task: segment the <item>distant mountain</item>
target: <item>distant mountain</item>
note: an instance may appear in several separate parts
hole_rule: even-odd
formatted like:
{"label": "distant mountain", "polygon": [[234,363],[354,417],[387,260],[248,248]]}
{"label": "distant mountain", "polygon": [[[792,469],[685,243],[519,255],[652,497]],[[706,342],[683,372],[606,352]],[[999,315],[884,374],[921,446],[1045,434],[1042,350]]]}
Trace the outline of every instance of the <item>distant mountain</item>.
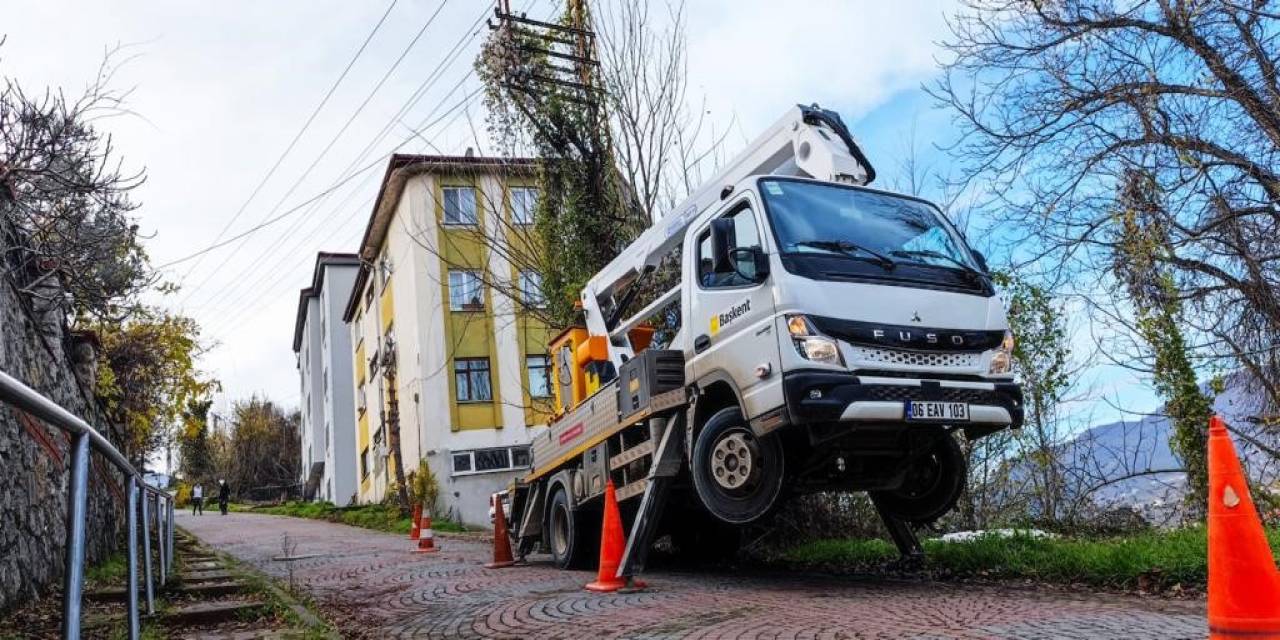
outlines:
{"label": "distant mountain", "polygon": [[[1176,521],[1185,491],[1186,479],[1181,462],[1168,443],[1172,423],[1164,415],[1154,414],[1092,427],[1055,449],[1067,472],[1071,496],[1086,495],[1089,504],[1099,509],[1131,508],[1155,524]],[[1248,379],[1241,375],[1228,377],[1226,389],[1215,397],[1214,410],[1234,428],[1271,445],[1276,436],[1257,431],[1252,420],[1260,411],[1258,396],[1249,390]],[[1279,461],[1236,437],[1236,445],[1252,475],[1270,483],[1280,478]],[[1027,471],[1014,470],[1015,477]]]}

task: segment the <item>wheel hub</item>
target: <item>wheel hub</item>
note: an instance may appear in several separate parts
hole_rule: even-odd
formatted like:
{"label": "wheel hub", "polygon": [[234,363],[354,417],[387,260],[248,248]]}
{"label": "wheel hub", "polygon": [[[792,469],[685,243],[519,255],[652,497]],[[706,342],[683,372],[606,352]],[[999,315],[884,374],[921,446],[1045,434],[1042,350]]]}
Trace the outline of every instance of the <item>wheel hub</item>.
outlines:
{"label": "wheel hub", "polygon": [[733,432],[722,436],[713,447],[711,465],[715,482],[724,489],[731,490],[741,489],[753,476],[758,467],[755,459],[756,455],[754,438],[749,433]]}

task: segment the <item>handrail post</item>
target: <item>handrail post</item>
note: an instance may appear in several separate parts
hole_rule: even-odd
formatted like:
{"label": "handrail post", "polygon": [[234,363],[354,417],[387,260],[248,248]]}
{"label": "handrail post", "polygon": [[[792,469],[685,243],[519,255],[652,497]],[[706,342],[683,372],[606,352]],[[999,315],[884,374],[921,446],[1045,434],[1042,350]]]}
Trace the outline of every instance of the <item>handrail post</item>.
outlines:
{"label": "handrail post", "polygon": [[90,448],[90,437],[83,433],[75,436],[72,447],[70,475],[70,490],[67,519],[67,536],[63,614],[63,638],[67,640],[78,640],[80,636],[81,601],[84,577],[85,539]]}
{"label": "handrail post", "polygon": [[152,580],[152,571],[150,534],[149,530],[151,522],[149,504],[151,499],[150,494],[144,483],[142,487],[142,524],[141,531],[143,542],[143,554],[144,580],[147,604],[147,615],[154,615],[154,592]]}
{"label": "handrail post", "polygon": [[159,585],[163,587],[167,581],[167,553],[165,545],[165,526],[166,512],[161,494],[158,490],[155,495],[156,537],[158,559],[159,581]]}
{"label": "handrail post", "polygon": [[173,573],[175,550],[174,544],[175,532],[176,501],[175,496],[171,494],[168,496],[169,518],[168,522],[169,524],[168,530],[169,568],[170,573]]}
{"label": "handrail post", "polygon": [[140,635],[138,584],[138,504],[138,494],[139,490],[137,477],[130,475],[127,478],[127,526],[128,540],[127,544],[128,558],[128,578],[127,595],[129,640],[138,640]]}

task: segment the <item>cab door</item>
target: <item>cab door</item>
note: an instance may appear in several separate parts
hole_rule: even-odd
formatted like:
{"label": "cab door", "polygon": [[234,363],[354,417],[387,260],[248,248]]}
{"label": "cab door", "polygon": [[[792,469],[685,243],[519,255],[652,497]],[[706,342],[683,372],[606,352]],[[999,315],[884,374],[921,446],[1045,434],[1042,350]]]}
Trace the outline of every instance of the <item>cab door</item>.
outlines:
{"label": "cab door", "polygon": [[[724,208],[721,212],[692,229],[686,240],[686,272],[694,274],[694,281],[687,289],[690,293],[687,328],[690,339],[685,356],[694,380],[705,387],[716,379],[727,379],[738,389],[746,418],[752,418],[781,404],[778,343],[774,326],[775,307],[766,267],[751,257],[754,250],[763,256],[765,247],[757,206],[745,196]],[[720,241],[721,264],[717,265],[715,241]],[[716,220],[720,220],[717,233],[712,233]],[[723,258],[727,249],[729,257],[727,265]]]}

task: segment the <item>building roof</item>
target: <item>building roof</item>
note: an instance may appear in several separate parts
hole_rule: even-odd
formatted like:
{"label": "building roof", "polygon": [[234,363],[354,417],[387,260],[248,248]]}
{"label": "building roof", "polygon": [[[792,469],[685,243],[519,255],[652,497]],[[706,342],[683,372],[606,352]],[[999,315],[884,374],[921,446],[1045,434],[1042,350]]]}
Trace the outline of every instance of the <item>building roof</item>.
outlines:
{"label": "building roof", "polygon": [[510,158],[475,156],[470,155],[460,156],[401,154],[393,154],[388,163],[357,254],[362,262],[344,312],[344,321],[350,322],[359,305],[360,293],[365,285],[374,260],[381,251],[405,184],[408,178],[421,174],[473,171],[483,167],[485,173],[508,173],[531,174],[536,168],[538,159],[524,157]]}
{"label": "building roof", "polygon": [[306,319],[306,312],[308,299],[317,297],[322,293],[323,281],[323,270],[328,266],[357,266],[361,264],[359,258],[356,254],[348,253],[318,252],[313,272],[313,277],[311,286],[301,289],[299,299],[293,342],[293,349],[295,353],[299,352],[301,347],[302,334]]}

